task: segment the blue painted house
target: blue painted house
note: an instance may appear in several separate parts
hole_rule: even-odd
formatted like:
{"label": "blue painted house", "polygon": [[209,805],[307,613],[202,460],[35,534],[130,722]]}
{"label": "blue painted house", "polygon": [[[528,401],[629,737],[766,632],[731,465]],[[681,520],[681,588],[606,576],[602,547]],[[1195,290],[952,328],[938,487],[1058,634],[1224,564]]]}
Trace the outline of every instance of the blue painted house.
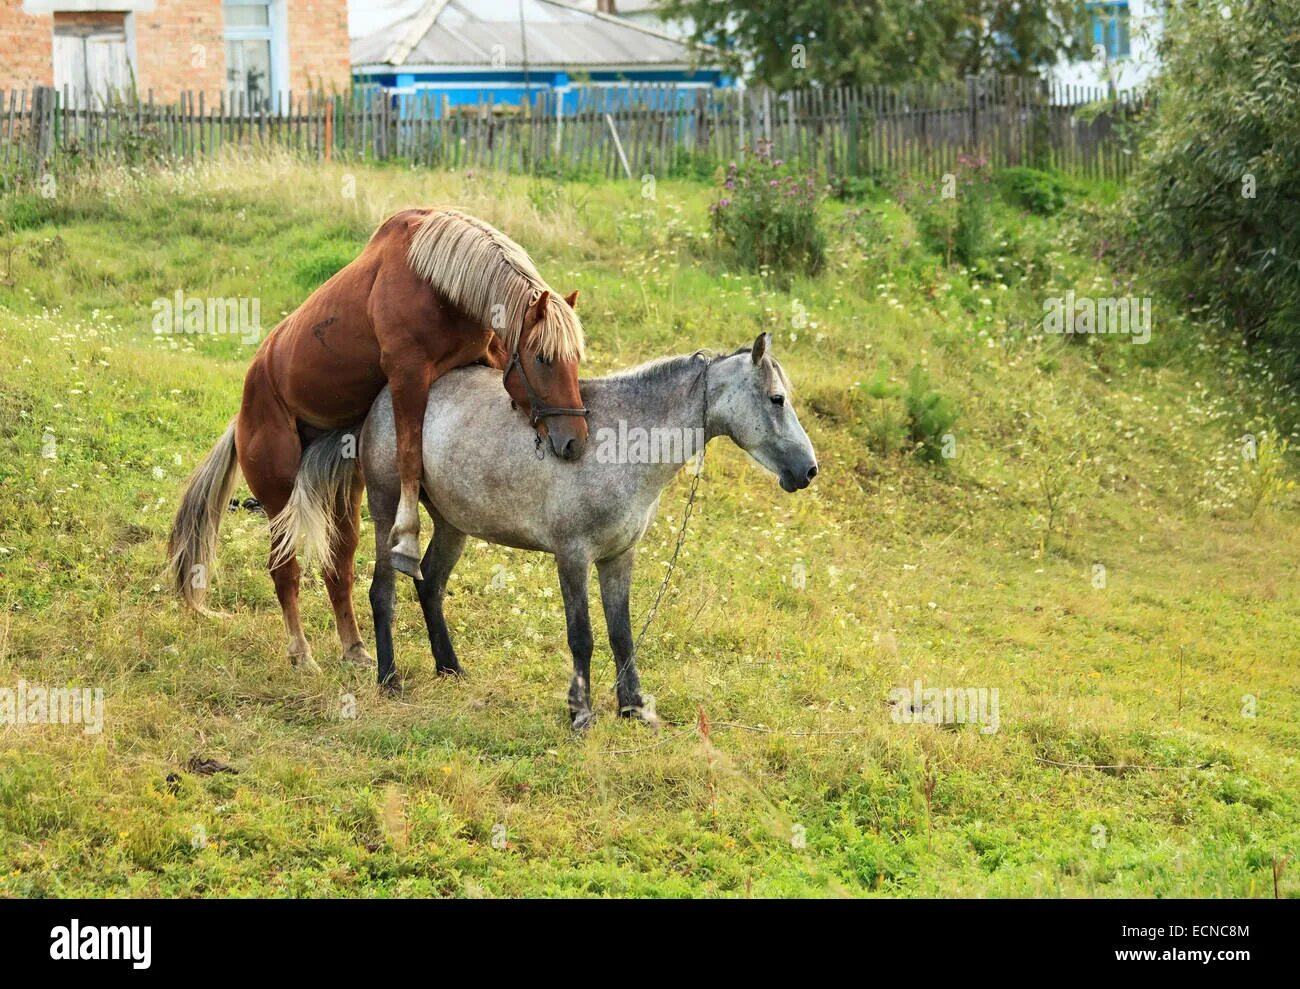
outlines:
{"label": "blue painted house", "polygon": [[576,108],[575,84],[628,90],[634,86],[657,83],[676,83],[680,100],[696,89],[730,85],[731,80],[707,64],[707,52],[654,28],[558,0],[426,0],[415,12],[392,24],[352,40],[353,81],[361,85],[377,85],[399,97],[434,93],[449,106],[477,103],[489,96],[497,105],[536,100],[541,93],[555,93],[568,113]]}
{"label": "blue painted house", "polygon": [[1159,42],[1162,35],[1165,9],[1165,0],[1089,0],[1084,6],[1084,18],[1079,38],[1087,52],[1087,56],[1073,61],[1062,61],[1049,72],[1050,78],[1059,83],[1089,87],[1113,86],[1120,89],[1142,88],[1156,73],[1159,66]]}

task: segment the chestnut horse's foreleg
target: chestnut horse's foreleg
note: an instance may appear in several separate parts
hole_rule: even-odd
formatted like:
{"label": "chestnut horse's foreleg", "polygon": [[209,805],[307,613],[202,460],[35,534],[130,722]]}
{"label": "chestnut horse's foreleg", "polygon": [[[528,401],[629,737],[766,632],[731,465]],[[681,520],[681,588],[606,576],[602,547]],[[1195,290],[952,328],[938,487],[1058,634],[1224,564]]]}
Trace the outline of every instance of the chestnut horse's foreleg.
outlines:
{"label": "chestnut horse's foreleg", "polygon": [[438,673],[458,675],[463,672],[453,647],[445,620],[443,605],[447,582],[464,549],[466,535],[445,522],[436,522],[433,535],[421,564],[423,579],[416,586],[427,630]]}
{"label": "chestnut horse's foreleg", "polygon": [[568,695],[568,704],[573,730],[580,732],[585,731],[595,718],[591,708],[590,675],[590,662],[593,649],[593,639],[590,622],[588,600],[589,558],[582,556],[556,556],[557,566],[565,609],[568,643],[573,658],[573,674]]}
{"label": "chestnut horse's foreleg", "polygon": [[435,369],[427,364],[398,370],[389,376],[396,436],[397,465],[400,478],[400,492],[393,529],[389,537],[392,568],[419,581],[420,537],[419,495],[423,472],[422,429],[429,389],[435,376]]}
{"label": "chestnut horse's foreleg", "polygon": [[615,660],[617,698],[620,716],[638,719],[657,729],[660,723],[652,710],[647,710],[640,689],[639,675],[635,665],[634,645],[629,610],[631,580],[634,560],[634,550],[630,549],[615,557],[597,562],[597,566],[603,611],[605,616],[609,640]]}
{"label": "chestnut horse's foreleg", "polygon": [[353,472],[353,482],[349,491],[345,492],[335,507],[335,536],[331,551],[331,558],[324,568],[323,577],[335,616],[336,627],[346,660],[367,666],[374,662],[364,645],[357,625],[353,604],[353,588],[355,576],[355,554],[359,539],[361,497],[365,487],[359,470]]}
{"label": "chestnut horse's foreleg", "polygon": [[[263,410],[246,400],[237,422],[236,445],[241,469],[251,490],[271,519],[280,513],[289,499],[301,457],[301,443],[295,426],[276,409]],[[289,639],[287,651],[293,667],[306,672],[319,672],[302,628],[299,606],[300,567],[295,555],[277,563],[281,543],[272,545],[269,567]]]}

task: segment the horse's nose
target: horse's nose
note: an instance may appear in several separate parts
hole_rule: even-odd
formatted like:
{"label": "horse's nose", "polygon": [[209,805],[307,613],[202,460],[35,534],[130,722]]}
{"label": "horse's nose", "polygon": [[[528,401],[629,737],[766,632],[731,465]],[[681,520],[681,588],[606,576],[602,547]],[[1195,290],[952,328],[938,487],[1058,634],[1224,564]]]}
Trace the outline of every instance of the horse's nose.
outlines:
{"label": "horse's nose", "polygon": [[808,468],[806,476],[808,482],[810,482],[818,475],[818,468],[815,463]]}
{"label": "horse's nose", "polygon": [[583,441],[576,437],[569,437],[563,444],[561,448],[558,452],[563,459],[569,461],[573,461],[579,459],[584,451],[585,445]]}
{"label": "horse's nose", "polygon": [[546,427],[552,449],[557,457],[567,461],[574,461],[581,458],[586,449],[587,435],[586,421],[576,417],[572,419],[554,420],[548,423]]}

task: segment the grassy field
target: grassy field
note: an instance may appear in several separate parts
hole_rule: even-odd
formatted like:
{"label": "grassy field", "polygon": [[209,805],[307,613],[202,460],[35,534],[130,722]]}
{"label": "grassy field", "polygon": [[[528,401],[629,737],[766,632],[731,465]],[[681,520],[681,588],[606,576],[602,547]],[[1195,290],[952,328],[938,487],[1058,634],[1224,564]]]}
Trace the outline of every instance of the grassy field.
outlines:
{"label": "grassy field", "polygon": [[[121,172],[64,181],[56,197],[1,201],[0,382],[0,684],[103,687],[105,727],[0,725],[0,895],[535,896],[1274,896],[1300,896],[1300,806],[1296,754],[1300,749],[1300,510],[1285,457],[1273,475],[1268,452],[1297,411],[1266,371],[1164,298],[1155,300],[1151,343],[1042,335],[1042,299],[1065,292],[1149,295],[1098,266],[1085,244],[1093,189],[1051,221],[999,205],[995,248],[976,271],[949,265],[920,241],[911,214],[890,196],[824,205],[831,255],[822,275],[787,282],[737,270],[708,236],[708,184],[660,180],[652,200],[636,184],[584,184],[337,166],[308,168],[275,158],[161,174]],[[252,347],[236,338],[154,335],[151,302],[176,293],[259,298],[267,327],[352,256],[390,210],[450,200],[493,221],[527,246],[557,290],[581,289],[591,375],[696,347],[733,348],[770,329],[823,470],[810,490],[791,496],[725,440],[713,444],[683,560],[641,657],[642,680],[668,725],[660,736],[614,717],[612,665],[596,615],[596,727],[575,740],[564,712],[569,669],[560,596],[550,559],[472,543],[453,580],[447,612],[468,679],[437,679],[413,592],[399,592],[396,645],[407,694],[390,700],[372,688],[373,671],[343,663],[319,575],[306,579],[303,614],[322,675],[293,672],[265,560],[264,519],[243,511],[226,517],[212,596],[224,621],[187,613],[165,591],[164,540],[184,478],[234,414]],[[871,381],[901,385],[916,365],[956,407],[955,457],[932,464],[897,442],[908,412],[901,397],[872,398]],[[999,730],[895,722],[888,695],[920,678],[926,686],[998,689]],[[672,548],[690,478],[672,484],[639,559],[632,613],[638,628]],[[361,611],[373,552],[367,523],[359,562]],[[205,776],[186,768],[194,756],[239,770]],[[1266,454],[1252,463],[1239,453],[1248,432]]]}

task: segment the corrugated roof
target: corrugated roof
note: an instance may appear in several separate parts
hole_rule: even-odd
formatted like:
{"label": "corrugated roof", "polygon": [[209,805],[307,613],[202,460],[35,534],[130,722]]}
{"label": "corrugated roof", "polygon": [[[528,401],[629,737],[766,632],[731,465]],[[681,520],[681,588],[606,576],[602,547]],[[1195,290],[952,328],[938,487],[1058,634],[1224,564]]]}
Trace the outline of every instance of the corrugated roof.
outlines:
{"label": "corrugated roof", "polygon": [[593,68],[610,65],[674,66],[690,64],[693,49],[668,35],[602,14],[583,10],[555,0],[522,0],[523,32],[521,28],[521,0],[431,0],[415,14],[364,37],[352,40],[351,55],[353,66],[471,65],[494,69],[522,66],[525,40],[529,66]]}

